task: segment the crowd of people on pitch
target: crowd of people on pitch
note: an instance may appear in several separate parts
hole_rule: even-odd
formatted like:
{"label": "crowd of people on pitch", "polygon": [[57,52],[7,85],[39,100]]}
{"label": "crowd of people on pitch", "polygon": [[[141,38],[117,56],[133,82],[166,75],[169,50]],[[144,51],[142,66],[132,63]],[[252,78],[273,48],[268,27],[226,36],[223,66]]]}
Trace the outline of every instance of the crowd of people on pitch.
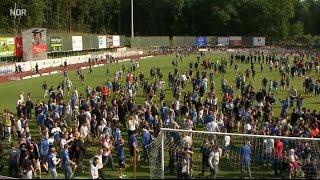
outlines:
{"label": "crowd of people on pitch", "polygon": [[[229,132],[264,135],[303,137],[319,138],[319,112],[304,108],[303,98],[289,81],[296,76],[304,76],[309,79],[303,85],[309,89],[313,81],[310,72],[314,70],[318,72],[319,61],[316,57],[302,53],[295,55],[293,63],[288,60],[289,54],[279,54],[255,51],[246,56],[239,53],[230,55],[228,59],[210,60],[203,53],[191,61],[186,59],[190,52],[178,53],[172,62],[172,69],[168,74],[164,74],[163,69],[156,67],[150,68],[150,76],[146,76],[139,68],[135,62],[131,62],[129,68],[124,65],[114,74],[107,72],[107,76],[115,78],[97,87],[91,87],[89,80],[85,82],[81,76],[84,72],[78,72],[80,82],[83,86],[84,93],[78,92],[78,88],[73,85],[66,70],[64,74],[63,82],[56,85],[44,82],[42,86],[44,97],[49,97],[47,102],[38,101],[34,102],[32,91],[26,95],[22,92],[18,99],[15,113],[5,109],[3,115],[4,139],[12,144],[9,153],[9,176],[30,179],[41,176],[43,171],[49,173],[54,180],[60,167],[66,178],[69,179],[80,173],[86,171],[88,166],[91,179],[105,178],[109,175],[105,173],[108,165],[113,171],[118,166],[120,178],[126,177],[125,170],[127,166],[125,147],[128,147],[130,155],[130,167],[134,168],[142,163],[148,163],[148,146],[159,134],[161,127],[190,130],[203,129],[213,132]],[[251,178],[250,165],[252,158],[252,147],[266,145],[266,158],[274,157],[275,176],[281,175],[282,169],[282,163],[288,160],[290,167],[289,177],[295,177],[299,169],[305,177],[317,177],[314,173],[318,171],[317,163],[318,155],[310,152],[317,152],[310,149],[308,156],[302,156],[300,152],[308,150],[307,143],[302,144],[303,148],[297,145],[292,146],[282,141],[274,140],[256,143],[246,142],[241,151],[243,170],[248,172]],[[192,178],[192,172],[193,146],[190,134],[174,134],[172,138],[179,148],[172,150],[168,168],[171,173],[176,173],[178,178]],[[205,162],[203,166],[210,166],[213,177],[217,176],[220,157],[224,154],[228,157],[229,147],[232,143],[232,137],[226,136],[222,143],[214,143],[214,138],[205,140],[202,150]],[[286,99],[280,101],[283,105],[280,117],[273,112],[275,104],[279,102],[275,97],[278,92],[277,79],[262,78],[261,88],[253,86],[252,81],[258,81],[254,77],[256,65],[258,63],[263,74],[265,65],[269,66],[269,71],[280,71],[280,90],[288,94]],[[87,162],[83,161],[87,156],[88,148],[98,144],[97,153]],[[235,77],[236,87],[225,78],[226,73],[239,72]],[[39,136],[32,134],[29,125],[31,121],[37,121]],[[145,98],[144,103],[136,104],[138,91],[142,91]],[[181,73],[180,68],[182,63],[190,63],[187,71]],[[247,64],[251,67],[244,72],[240,72],[239,64]],[[172,102],[167,101],[166,93],[172,89],[173,98]],[[221,75],[221,88],[215,85]],[[192,85],[192,91],[185,90],[188,85]],[[271,164],[270,160],[264,164]],[[289,112],[292,106],[294,111]],[[317,83],[314,83],[314,91]],[[307,165],[311,166],[305,170]]]}

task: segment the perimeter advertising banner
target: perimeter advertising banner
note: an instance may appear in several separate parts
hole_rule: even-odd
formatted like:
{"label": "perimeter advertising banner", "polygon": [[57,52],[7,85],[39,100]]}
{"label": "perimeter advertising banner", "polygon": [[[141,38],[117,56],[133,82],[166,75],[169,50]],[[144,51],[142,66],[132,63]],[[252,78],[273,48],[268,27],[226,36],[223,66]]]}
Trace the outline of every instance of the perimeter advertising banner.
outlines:
{"label": "perimeter advertising banner", "polygon": [[82,51],[83,49],[83,47],[82,36],[72,36],[72,47],[73,51]]}
{"label": "perimeter advertising banner", "polygon": [[113,40],[112,46],[115,47],[120,47],[120,36],[118,35],[114,35],[116,36],[112,36]]}
{"label": "perimeter advertising banner", "polygon": [[107,48],[107,37],[105,36],[98,36],[99,49]]}
{"label": "perimeter advertising banner", "polygon": [[253,46],[265,46],[265,37],[254,37],[253,40]]}
{"label": "perimeter advertising banner", "polygon": [[23,50],[22,37],[15,37],[15,55],[18,57],[23,57]]}
{"label": "perimeter advertising banner", "polygon": [[233,46],[241,46],[242,44],[242,40],[241,36],[230,36],[230,45]]}
{"label": "perimeter advertising banner", "polygon": [[107,48],[109,48],[113,46],[113,36],[109,36],[105,37],[107,38]]}
{"label": "perimeter advertising banner", "polygon": [[229,46],[230,38],[228,37],[218,37],[218,45],[222,45]]}
{"label": "perimeter advertising banner", "polygon": [[208,38],[205,36],[199,36],[201,37],[196,37],[196,44],[195,42],[196,46],[207,46],[208,44]]}
{"label": "perimeter advertising banner", "polygon": [[62,51],[63,47],[62,49],[62,40],[61,36],[54,36],[50,37],[50,42],[51,52],[57,52]]}
{"label": "perimeter advertising banner", "polygon": [[8,37],[0,37],[0,57],[7,57],[14,56],[15,54],[15,42],[14,38]]}
{"label": "perimeter advertising banner", "polygon": [[33,28],[22,32],[23,49],[23,53],[24,61],[29,61],[36,60],[47,59],[47,54],[48,48],[46,40],[46,28]]}

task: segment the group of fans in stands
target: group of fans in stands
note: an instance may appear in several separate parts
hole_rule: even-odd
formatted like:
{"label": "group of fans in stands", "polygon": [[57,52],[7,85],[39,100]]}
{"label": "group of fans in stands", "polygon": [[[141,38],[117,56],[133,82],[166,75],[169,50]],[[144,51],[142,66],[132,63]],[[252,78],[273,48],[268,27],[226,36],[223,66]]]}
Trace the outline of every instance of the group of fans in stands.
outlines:
{"label": "group of fans in stands", "polygon": [[[252,134],[280,136],[306,137],[315,138],[319,137],[319,111],[303,108],[304,99],[290,83],[290,78],[297,76],[304,76],[305,80],[303,84],[306,94],[314,93],[318,97],[320,90],[319,79],[313,80],[309,73],[313,71],[319,72],[319,60],[310,53],[301,52],[295,56],[292,64],[288,58],[294,54],[281,54],[253,51],[248,54],[239,52],[231,54],[229,59],[211,60],[202,55],[190,62],[186,62],[185,58],[189,53],[178,53],[172,62],[173,71],[165,75],[159,67],[150,68],[150,76],[146,78],[144,73],[138,71],[134,76],[140,65],[133,61],[130,68],[123,66],[114,75],[107,72],[107,77],[114,76],[114,80],[96,87],[91,87],[89,81],[84,83],[83,72],[78,71],[79,79],[82,84],[88,84],[85,88],[85,93],[79,93],[65,72],[63,82],[56,87],[48,82],[43,82],[44,97],[49,97],[48,102],[34,101],[32,92],[27,94],[21,93],[17,102],[16,112],[11,112],[6,108],[3,113],[3,124],[4,139],[12,144],[8,154],[9,176],[30,179],[37,177],[41,178],[42,171],[49,173],[53,179],[57,178],[57,169],[61,168],[67,179],[71,179],[75,174],[84,172],[89,165],[89,173],[92,179],[106,178],[105,170],[108,165],[113,171],[118,166],[120,179],[126,177],[125,172],[127,165],[125,146],[129,148],[130,158],[130,167],[136,167],[143,160],[148,163],[148,146],[158,135],[162,127],[177,129],[195,130],[204,128],[208,131],[215,132],[230,132]],[[281,140],[269,139],[258,144],[246,141],[240,151],[242,162],[243,172],[247,172],[251,178],[250,164],[253,155],[252,148],[264,143],[266,149],[262,163],[266,165],[273,163],[276,176],[289,177],[294,178],[299,170],[306,178],[317,178],[319,154],[315,154],[307,144],[301,144],[302,148],[298,148],[297,144],[284,142]],[[189,134],[172,135],[175,143],[180,147],[170,151],[170,161],[166,170],[180,178],[189,178],[193,177],[192,170],[193,153],[192,139]],[[203,168],[209,167],[214,178],[218,175],[219,160],[222,156],[229,158],[230,147],[232,143],[230,136],[225,136],[222,144],[214,143],[215,138],[205,140],[201,148]],[[263,73],[264,67],[269,65],[269,71],[279,71],[281,79],[271,79],[267,77],[262,79],[261,88],[253,87],[251,81],[259,81],[255,78],[257,65]],[[224,78],[225,74],[233,69],[240,73],[235,76],[235,87]],[[87,150],[92,144],[98,152],[87,162],[83,160],[87,157]],[[143,91],[146,100],[141,104],[136,104],[136,96],[139,91]],[[273,109],[278,100],[282,104],[282,110],[280,116],[275,115]],[[280,91],[288,93],[288,99],[277,100],[275,96]],[[180,71],[179,66],[183,63],[189,63],[189,70],[185,72]],[[169,104],[165,92],[172,89],[173,101]],[[239,64],[245,64],[251,67],[242,73],[238,70]],[[36,121],[39,129],[30,129],[29,125],[30,121]],[[221,87],[216,87],[217,74],[222,75],[221,82]],[[192,92],[184,90],[187,84],[192,84]],[[7,157],[0,145],[0,155],[2,159]],[[218,98],[218,92],[223,94],[221,99]],[[287,161],[288,169],[284,168]],[[294,107],[291,113],[289,107]],[[40,132],[37,137],[35,131]],[[239,96],[234,95],[239,91]],[[119,162],[116,166],[114,161]]]}

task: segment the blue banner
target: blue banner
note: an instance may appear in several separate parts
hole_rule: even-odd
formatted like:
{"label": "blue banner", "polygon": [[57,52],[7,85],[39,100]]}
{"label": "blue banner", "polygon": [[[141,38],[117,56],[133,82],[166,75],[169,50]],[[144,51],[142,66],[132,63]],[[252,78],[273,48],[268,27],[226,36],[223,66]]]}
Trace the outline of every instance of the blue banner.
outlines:
{"label": "blue banner", "polygon": [[208,42],[208,38],[205,36],[199,36],[201,37],[197,37],[196,40],[196,46],[207,46]]}

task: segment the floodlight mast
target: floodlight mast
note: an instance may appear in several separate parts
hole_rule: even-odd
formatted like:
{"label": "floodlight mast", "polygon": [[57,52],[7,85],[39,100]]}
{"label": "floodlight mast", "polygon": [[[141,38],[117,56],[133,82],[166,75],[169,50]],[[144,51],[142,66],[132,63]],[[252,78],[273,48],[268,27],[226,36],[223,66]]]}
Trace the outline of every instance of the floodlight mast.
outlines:
{"label": "floodlight mast", "polygon": [[133,0],[131,0],[131,37],[134,37],[134,19],[133,21],[134,17],[133,19],[134,12],[133,5]]}
{"label": "floodlight mast", "polygon": [[[14,14],[14,34],[15,38],[17,35],[16,22],[16,14]],[[15,11],[17,7],[16,8],[16,4],[15,2],[14,9]]]}

